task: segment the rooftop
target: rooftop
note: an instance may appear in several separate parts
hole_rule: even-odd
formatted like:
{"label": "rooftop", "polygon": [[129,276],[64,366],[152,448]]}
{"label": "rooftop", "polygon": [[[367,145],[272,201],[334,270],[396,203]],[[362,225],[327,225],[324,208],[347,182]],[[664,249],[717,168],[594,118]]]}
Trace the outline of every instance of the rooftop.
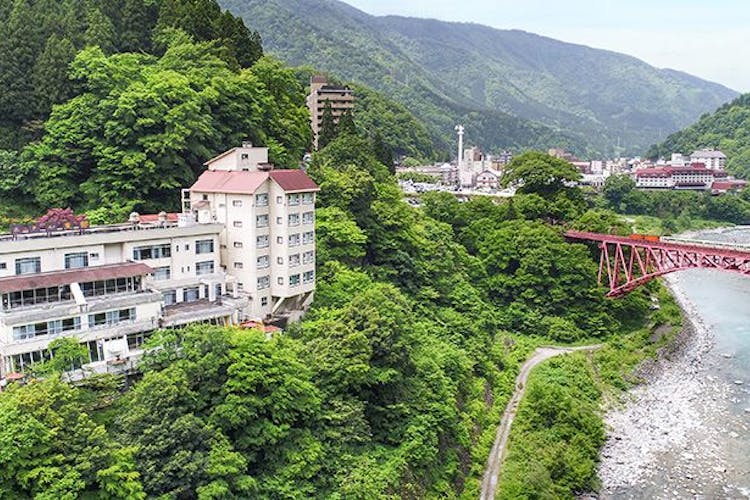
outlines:
{"label": "rooftop", "polygon": [[136,262],[125,262],[125,263],[58,271],[27,275],[23,275],[0,278],[0,293],[6,293],[65,285],[73,283],[82,283],[147,275],[153,272],[151,267],[145,264]]}

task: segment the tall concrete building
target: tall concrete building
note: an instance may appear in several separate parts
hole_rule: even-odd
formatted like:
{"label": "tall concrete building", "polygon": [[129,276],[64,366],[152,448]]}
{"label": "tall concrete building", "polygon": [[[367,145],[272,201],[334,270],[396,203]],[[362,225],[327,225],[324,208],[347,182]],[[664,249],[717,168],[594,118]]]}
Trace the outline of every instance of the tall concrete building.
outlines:
{"label": "tall concrete building", "polygon": [[201,322],[229,325],[251,320],[256,322],[298,319],[311,301],[315,285],[315,197],[318,186],[300,170],[275,170],[268,162],[267,149],[246,145],[231,150],[207,162],[208,169],[192,187],[183,191],[183,212],[176,214],[141,215],[133,213],[127,223],[92,227],[65,210],[55,221],[12,227],[12,233],[0,236],[0,385],[20,376],[33,364],[50,358],[49,344],[58,337],[72,337],[87,347],[88,357],[77,377],[94,372],[119,372],[133,370],[145,340],[154,330]]}
{"label": "tall concrete building", "polygon": [[349,88],[329,85],[325,76],[320,75],[312,76],[311,83],[310,93],[307,98],[307,105],[309,109],[311,118],[311,126],[313,131],[315,148],[317,149],[318,145],[318,139],[320,132],[322,123],[323,113],[326,101],[330,102],[335,123],[337,123],[342,114],[348,110],[352,110],[354,106],[354,96],[353,91]]}

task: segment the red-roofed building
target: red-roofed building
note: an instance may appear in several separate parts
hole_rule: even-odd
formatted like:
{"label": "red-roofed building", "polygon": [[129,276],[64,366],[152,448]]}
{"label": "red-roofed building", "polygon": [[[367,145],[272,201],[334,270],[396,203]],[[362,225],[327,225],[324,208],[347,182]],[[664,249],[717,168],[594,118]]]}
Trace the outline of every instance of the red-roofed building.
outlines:
{"label": "red-roofed building", "polygon": [[285,317],[294,319],[300,316],[310,302],[315,288],[315,197],[320,187],[302,170],[276,170],[268,164],[267,148],[254,148],[246,144],[218,156],[205,164],[209,167],[193,186],[183,194],[184,209],[194,214],[198,222],[217,222],[225,226],[220,237],[221,259],[228,272],[234,276],[238,293],[249,297],[251,305],[246,316],[261,320],[270,317]]}
{"label": "red-roofed building", "polygon": [[692,163],[691,165],[681,166],[670,166],[646,168],[640,169],[636,171],[636,186],[640,188],[698,190],[706,190],[710,188],[716,177],[727,175],[722,171],[716,171],[706,168],[705,164],[701,163]]}

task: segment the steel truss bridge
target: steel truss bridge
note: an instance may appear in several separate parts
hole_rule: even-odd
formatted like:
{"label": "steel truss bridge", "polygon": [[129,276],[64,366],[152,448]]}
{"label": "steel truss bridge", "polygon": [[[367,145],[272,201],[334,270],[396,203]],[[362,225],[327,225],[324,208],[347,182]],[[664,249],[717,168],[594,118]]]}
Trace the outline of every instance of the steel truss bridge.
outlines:
{"label": "steel truss bridge", "polygon": [[571,240],[597,243],[600,250],[599,282],[609,287],[608,297],[620,297],[658,277],[674,272],[697,268],[714,269],[750,275],[750,247],[717,242],[634,236],[626,237],[570,230],[565,233],[565,237]]}

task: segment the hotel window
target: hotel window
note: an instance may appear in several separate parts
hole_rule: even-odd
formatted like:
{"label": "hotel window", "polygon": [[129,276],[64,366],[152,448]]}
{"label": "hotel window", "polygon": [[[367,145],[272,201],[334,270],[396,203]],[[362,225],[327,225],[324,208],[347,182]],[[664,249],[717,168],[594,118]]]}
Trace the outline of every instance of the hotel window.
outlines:
{"label": "hotel window", "polygon": [[283,265],[284,261],[283,257],[277,257],[277,264],[282,265]]}
{"label": "hotel window", "polygon": [[314,273],[313,271],[309,271],[304,273],[303,274],[303,283],[308,284],[314,281]]}
{"label": "hotel window", "polygon": [[299,266],[300,262],[300,254],[294,254],[289,256],[289,267],[294,267]]}
{"label": "hotel window", "polygon": [[312,232],[307,232],[303,233],[303,244],[310,244],[314,243],[315,239],[315,233],[311,231]]}
{"label": "hotel window", "polygon": [[300,195],[298,194],[292,194],[288,196],[288,202],[290,206],[295,206],[300,204]]}
{"label": "hotel window", "polygon": [[296,275],[291,275],[289,278],[289,283],[291,287],[295,287],[299,285],[300,283],[300,275],[298,274],[294,274]]}
{"label": "hotel window", "polygon": [[279,204],[283,204],[283,196],[277,196],[276,199],[276,203]]}
{"label": "hotel window", "polygon": [[76,253],[66,254],[64,258],[65,262],[65,269],[72,269],[88,267],[89,257],[87,252]]}
{"label": "hotel window", "polygon": [[280,285],[284,285],[284,278],[282,277],[278,277],[277,279],[277,283]]}
{"label": "hotel window", "polygon": [[260,290],[265,289],[270,287],[270,276],[262,276],[257,279],[257,289]]}
{"label": "hotel window", "polygon": [[213,260],[209,261],[197,262],[195,267],[197,276],[205,275],[214,273],[214,261]]}
{"label": "hotel window", "polygon": [[234,248],[243,248],[244,246],[245,245],[241,242],[234,242],[233,244]]}
{"label": "hotel window", "polygon": [[289,236],[289,246],[298,246],[300,243],[300,234],[296,233],[298,234],[293,234]]}
{"label": "hotel window", "polygon": [[298,213],[288,214],[288,222],[290,226],[294,226],[299,225],[300,219],[300,217]]}
{"label": "hotel window", "polygon": [[244,268],[244,264],[241,262],[234,262],[233,266],[234,266],[235,269],[242,269]]}
{"label": "hotel window", "polygon": [[233,200],[232,203],[233,207],[242,207],[243,205],[243,204],[242,200]]}
{"label": "hotel window", "polygon": [[303,253],[303,264],[309,264],[314,262],[315,260],[314,252],[312,251],[308,251]]}
{"label": "hotel window", "polygon": [[214,243],[213,239],[208,239],[206,240],[200,240],[196,241],[196,245],[195,246],[196,250],[196,254],[214,253]]}
{"label": "hotel window", "polygon": [[171,257],[171,246],[167,244],[160,245],[137,247],[133,249],[133,260],[144,260],[166,258]]}
{"label": "hotel window", "polygon": [[270,263],[270,261],[269,256],[265,255],[263,256],[259,256],[257,259],[257,268],[260,269],[264,269],[269,267]]}
{"label": "hotel window", "polygon": [[7,269],[7,264],[4,262],[0,262],[0,270],[4,270]]}
{"label": "hotel window", "polygon": [[15,271],[17,275],[28,274],[41,273],[41,261],[40,257],[31,257],[29,258],[21,258],[15,260]]}
{"label": "hotel window", "polygon": [[283,238],[282,236],[278,236],[277,239],[277,244],[283,244]]}
{"label": "hotel window", "polygon": [[200,291],[199,287],[192,287],[190,288],[185,288],[183,291],[183,302],[197,302],[200,298]]}
{"label": "hotel window", "polygon": [[304,212],[302,218],[303,224],[310,224],[314,222],[314,212],[310,211],[311,212]]}
{"label": "hotel window", "polygon": [[305,204],[312,204],[314,201],[314,194],[312,193],[303,193],[302,196],[302,203]]}
{"label": "hotel window", "polygon": [[233,227],[238,228],[242,228],[243,226],[243,225],[242,221],[234,221],[233,223]]}
{"label": "hotel window", "polygon": [[99,313],[89,315],[89,327],[95,326],[112,325],[127,321],[132,321],[136,319],[135,307],[134,308],[110,311]]}
{"label": "hotel window", "polygon": [[277,217],[276,220],[276,224],[279,225],[283,224],[283,217]]}
{"label": "hotel window", "polygon": [[265,248],[269,246],[269,236],[267,235],[256,236],[256,246],[259,248]]}
{"label": "hotel window", "polygon": [[99,253],[95,253],[93,252],[89,254],[90,260],[94,260],[94,261],[99,259]]}
{"label": "hotel window", "polygon": [[257,215],[256,218],[256,227],[260,228],[269,226],[269,217],[266,213],[261,215]]}
{"label": "hotel window", "polygon": [[268,200],[269,202],[268,194],[266,193],[261,193],[263,194],[258,194],[255,196],[255,200],[256,206],[261,207],[268,206]]}
{"label": "hotel window", "polygon": [[177,295],[176,290],[167,290],[162,293],[162,295],[164,302],[165,306],[168,306],[173,305],[177,303]]}
{"label": "hotel window", "polygon": [[267,306],[269,301],[268,298],[269,297],[262,297],[261,300],[261,306],[263,307]]}
{"label": "hotel window", "polygon": [[170,266],[165,266],[159,267],[154,268],[153,273],[154,280],[160,281],[161,280],[166,280],[170,279],[171,275],[171,270]]}

